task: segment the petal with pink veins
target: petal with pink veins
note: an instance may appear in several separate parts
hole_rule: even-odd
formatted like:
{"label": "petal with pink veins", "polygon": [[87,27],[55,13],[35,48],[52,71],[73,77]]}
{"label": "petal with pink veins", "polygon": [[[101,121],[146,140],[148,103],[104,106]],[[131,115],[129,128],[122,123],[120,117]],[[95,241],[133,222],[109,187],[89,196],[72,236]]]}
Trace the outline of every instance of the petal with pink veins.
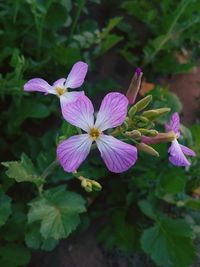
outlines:
{"label": "petal with pink veins", "polygon": [[180,133],[179,128],[180,130],[180,118],[178,113],[177,112],[173,114],[170,120],[169,124],[167,124],[165,125],[166,129],[166,131],[173,131],[177,134],[179,135]]}
{"label": "petal with pink veins", "polygon": [[129,144],[127,144],[111,136],[106,135],[102,134],[96,141],[98,149],[100,150],[101,156],[103,159],[108,169],[112,172],[116,173],[120,173],[126,171],[132,166],[134,165],[137,159],[137,148]]}
{"label": "petal with pink veins", "polygon": [[103,131],[109,128],[113,128],[120,125],[124,122],[125,119],[127,114],[128,100],[123,94],[119,93],[108,93],[104,98],[101,104],[101,106],[99,112],[98,112],[96,121],[95,126],[101,130],[102,131]]}
{"label": "petal with pink veins", "polygon": [[28,92],[33,92],[35,91],[44,93],[48,94],[47,93],[54,93],[54,89],[53,92],[52,91],[52,86],[51,86],[44,80],[40,78],[35,78],[30,80],[24,85],[24,90]]}
{"label": "petal with pink veins", "polygon": [[174,165],[177,166],[181,166],[185,167],[190,165],[190,163],[185,156],[182,150],[180,145],[176,139],[172,142],[171,146],[170,146],[168,151],[170,155],[169,157],[169,161]]}
{"label": "petal with pink veins", "polygon": [[61,109],[64,113],[63,109],[64,111],[67,107],[67,105],[76,101],[77,101],[77,99],[84,95],[84,91],[79,91],[81,92],[67,92],[60,96]]}
{"label": "petal with pink veins", "polygon": [[196,156],[196,153],[194,151],[187,147],[183,145],[179,144],[183,153],[186,155],[194,157]]}
{"label": "petal with pink veins", "polygon": [[88,155],[90,151],[91,145],[93,141],[91,137],[87,134],[82,134],[80,135],[76,135],[69,138],[58,145],[57,150],[57,157],[59,162],[66,172],[73,172],[78,169],[78,168]]}
{"label": "petal with pink veins", "polygon": [[52,86],[56,88],[57,87],[63,88],[64,86],[64,84],[66,80],[65,78],[61,78],[57,80],[53,83],[53,85]]}
{"label": "petal with pink veins", "polygon": [[75,63],[72,68],[67,78],[65,85],[68,88],[76,88],[80,87],[83,83],[88,70],[88,65],[85,63],[81,61],[76,63]]}
{"label": "petal with pink veins", "polygon": [[76,100],[76,101],[69,104],[62,104],[62,112],[64,119],[73,125],[78,127],[82,129],[87,132],[91,131],[90,130],[90,128],[92,128],[94,124],[94,109],[92,104],[90,100],[87,96],[83,95]]}

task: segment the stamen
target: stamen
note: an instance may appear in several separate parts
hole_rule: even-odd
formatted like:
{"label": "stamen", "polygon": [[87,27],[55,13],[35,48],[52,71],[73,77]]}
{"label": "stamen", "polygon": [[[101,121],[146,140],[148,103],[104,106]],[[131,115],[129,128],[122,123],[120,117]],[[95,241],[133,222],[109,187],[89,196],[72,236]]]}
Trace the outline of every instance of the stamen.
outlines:
{"label": "stamen", "polygon": [[99,137],[100,133],[99,129],[95,128],[91,128],[90,131],[90,135],[94,141]]}
{"label": "stamen", "polygon": [[56,86],[56,91],[60,97],[62,95],[66,92],[66,89],[65,88],[57,87]]}

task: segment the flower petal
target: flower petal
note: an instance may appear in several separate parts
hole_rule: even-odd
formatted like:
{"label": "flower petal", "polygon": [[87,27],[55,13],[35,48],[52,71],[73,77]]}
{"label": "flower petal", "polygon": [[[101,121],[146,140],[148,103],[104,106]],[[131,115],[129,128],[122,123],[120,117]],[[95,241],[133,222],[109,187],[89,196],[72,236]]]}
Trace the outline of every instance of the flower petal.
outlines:
{"label": "flower petal", "polygon": [[61,78],[57,80],[53,83],[53,85],[51,86],[55,87],[59,87],[63,88],[64,86],[64,84],[66,80],[65,78]]}
{"label": "flower petal", "polygon": [[175,133],[179,135],[180,133],[179,129],[180,127],[180,118],[178,113],[177,112],[173,114],[169,123],[170,124],[167,124],[165,125],[166,129],[166,131],[174,131]]}
{"label": "flower petal", "polygon": [[174,165],[177,166],[183,166],[185,167],[190,165],[190,163],[185,156],[182,150],[180,145],[176,139],[172,142],[172,143],[168,151],[170,155],[169,157],[169,161]]}
{"label": "flower petal", "polygon": [[122,124],[124,121],[127,114],[128,100],[123,94],[119,93],[108,93],[104,98],[101,104],[101,106],[99,112],[98,112],[96,121],[95,126],[101,130],[103,131],[109,128],[113,128]]}
{"label": "flower petal", "polygon": [[52,93],[51,90],[52,92],[52,87],[44,80],[40,78],[36,78],[29,80],[24,86],[24,90],[30,92],[36,91],[39,92],[48,93]]}
{"label": "flower petal", "polygon": [[75,102],[65,105],[62,104],[62,112],[64,119],[73,125],[78,127],[82,129],[87,132],[89,132],[91,127],[93,127],[94,123],[94,117],[93,112],[94,114],[94,109],[92,104],[90,100],[87,96],[83,95],[79,97]]}
{"label": "flower petal", "polygon": [[102,157],[107,167],[110,171],[115,173],[119,173],[123,172],[127,170],[133,165],[134,165],[137,159],[137,148],[129,144],[127,144],[111,136],[106,135],[102,134],[96,141],[98,148],[100,151]]}
{"label": "flower petal", "polygon": [[183,145],[179,144],[183,153],[186,155],[194,157],[196,156],[196,153],[194,151],[187,147]]}
{"label": "flower petal", "polygon": [[62,110],[67,108],[66,105],[67,105],[76,101],[77,101],[78,98],[84,95],[84,91],[79,91],[81,92],[67,92],[60,96],[61,110],[62,108]]}
{"label": "flower petal", "polygon": [[76,63],[75,63],[72,68],[67,78],[65,85],[68,88],[76,88],[80,87],[83,83],[88,70],[88,65],[85,63],[81,61]]}
{"label": "flower petal", "polygon": [[58,145],[57,150],[57,157],[60,163],[66,172],[72,172],[76,170],[77,170],[81,163],[85,160],[88,155],[90,151],[91,145],[93,141],[91,137],[87,134],[82,134],[80,135],[76,135],[69,138]]}

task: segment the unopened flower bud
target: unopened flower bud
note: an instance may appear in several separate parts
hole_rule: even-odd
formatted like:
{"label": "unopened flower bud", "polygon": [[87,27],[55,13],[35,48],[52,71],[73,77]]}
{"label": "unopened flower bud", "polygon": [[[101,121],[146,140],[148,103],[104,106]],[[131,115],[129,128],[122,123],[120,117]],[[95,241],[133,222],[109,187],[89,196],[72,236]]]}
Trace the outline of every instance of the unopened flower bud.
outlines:
{"label": "unopened flower bud", "polygon": [[88,192],[92,192],[92,183],[89,181],[87,181],[87,186],[83,188]]}
{"label": "unopened flower bud", "polygon": [[162,115],[166,114],[167,113],[172,109],[169,108],[161,108],[159,109],[144,111],[142,115],[147,118],[151,120],[153,120],[157,118]]}
{"label": "unopened flower bud", "polygon": [[132,106],[129,110],[128,114],[131,119],[135,114],[137,112],[137,108],[134,104],[134,106]]}
{"label": "unopened flower bud", "polygon": [[141,133],[137,130],[132,130],[134,131],[125,132],[125,135],[132,138],[137,138],[141,137]]}
{"label": "unopened flower bud", "polygon": [[153,129],[149,130],[147,129],[141,128],[137,130],[140,131],[141,134],[144,135],[152,137],[154,137],[158,135],[158,131],[157,131]]}
{"label": "unopened flower bud", "polygon": [[134,105],[137,109],[138,112],[146,108],[152,100],[152,96],[150,95],[149,95],[145,97],[139,101]]}
{"label": "unopened flower bud", "polygon": [[[172,131],[165,133],[159,133],[154,137],[142,136],[141,138],[141,142],[144,142],[146,144],[156,144],[164,142],[171,142],[176,138],[176,134]],[[141,134],[145,134],[145,135],[147,134],[143,133]]]}
{"label": "unopened flower bud", "polygon": [[125,132],[129,127],[129,119],[127,116],[123,123],[121,127],[122,127]]}
{"label": "unopened flower bud", "polygon": [[156,150],[144,143],[140,143],[135,146],[139,149],[137,150],[140,150],[146,153],[154,156],[159,157],[159,154]]}
{"label": "unopened flower bud", "polygon": [[87,180],[85,179],[84,178],[81,182],[81,185],[84,189],[87,185]]}
{"label": "unopened flower bud", "polygon": [[101,184],[94,180],[91,180],[92,186],[95,191],[99,191],[102,190],[102,186],[100,185]]}
{"label": "unopened flower bud", "polygon": [[126,95],[128,99],[130,104],[133,104],[134,103],[136,98],[141,85],[141,81],[143,73],[142,72],[140,68],[136,68],[135,74],[134,75],[132,79],[127,92]]}

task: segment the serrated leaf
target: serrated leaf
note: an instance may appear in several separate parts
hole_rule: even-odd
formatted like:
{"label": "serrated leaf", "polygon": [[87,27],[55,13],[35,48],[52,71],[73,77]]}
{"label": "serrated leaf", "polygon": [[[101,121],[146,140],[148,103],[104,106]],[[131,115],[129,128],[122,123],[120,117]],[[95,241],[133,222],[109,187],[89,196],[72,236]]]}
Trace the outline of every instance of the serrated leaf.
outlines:
{"label": "serrated leaf", "polygon": [[11,243],[0,247],[0,266],[10,267],[27,266],[27,265],[30,260],[31,255],[28,249],[22,245]]}
{"label": "serrated leaf", "polygon": [[16,180],[16,182],[29,182],[38,183],[42,182],[42,178],[38,176],[32,162],[28,157],[27,155],[23,153],[21,157],[21,161],[14,161],[6,162],[2,162],[2,165],[6,167],[7,168],[6,175],[10,178],[12,178]]}
{"label": "serrated leaf", "polygon": [[38,224],[34,223],[36,224],[31,224],[27,231],[25,235],[25,239],[26,245],[30,248],[34,249],[38,249],[41,248],[42,250],[49,251],[53,250],[58,243],[58,240],[52,239],[54,238],[45,239],[41,236],[40,229],[40,224],[36,223]]}
{"label": "serrated leaf", "polygon": [[31,207],[28,214],[28,222],[32,223],[36,221],[40,221],[41,223],[40,232],[45,239],[49,238],[53,238],[57,240],[61,238],[65,238],[73,231],[74,231],[80,222],[79,214],[86,211],[85,206],[85,201],[81,196],[74,192],[66,191],[65,187],[61,186],[56,188],[51,189],[45,192],[44,196],[38,198],[34,201],[30,203]]}
{"label": "serrated leaf", "polygon": [[9,197],[1,191],[0,192],[0,227],[5,224],[12,211],[11,206],[11,198]]}
{"label": "serrated leaf", "polygon": [[152,219],[155,219],[156,215],[155,211],[153,207],[149,201],[145,200],[142,200],[138,202],[138,205],[141,211],[148,217]]}
{"label": "serrated leaf", "polygon": [[192,243],[192,231],[189,225],[185,221],[181,220],[174,220],[165,218],[157,222],[155,226],[148,229],[143,232],[141,239],[141,244],[144,251],[151,256],[151,258],[155,261],[158,266],[169,267],[186,267],[191,266],[196,257],[195,255],[195,251],[194,247]]}

